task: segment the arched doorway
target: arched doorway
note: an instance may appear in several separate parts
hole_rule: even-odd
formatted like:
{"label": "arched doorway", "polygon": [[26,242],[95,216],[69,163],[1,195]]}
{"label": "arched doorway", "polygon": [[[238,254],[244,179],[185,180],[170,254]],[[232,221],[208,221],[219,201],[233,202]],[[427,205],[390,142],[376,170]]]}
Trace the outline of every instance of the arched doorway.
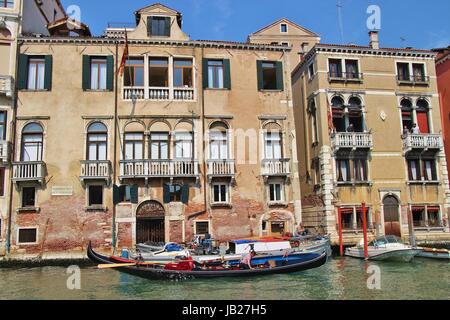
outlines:
{"label": "arched doorway", "polygon": [[136,212],[136,244],[145,243],[156,243],[165,242],[165,211],[163,205],[156,201],[148,201],[141,204],[138,208]]}
{"label": "arched doorway", "polygon": [[385,235],[394,235],[400,237],[401,235],[399,216],[399,210],[400,204],[398,200],[395,196],[389,195],[384,198],[383,203],[384,221],[385,231]]}

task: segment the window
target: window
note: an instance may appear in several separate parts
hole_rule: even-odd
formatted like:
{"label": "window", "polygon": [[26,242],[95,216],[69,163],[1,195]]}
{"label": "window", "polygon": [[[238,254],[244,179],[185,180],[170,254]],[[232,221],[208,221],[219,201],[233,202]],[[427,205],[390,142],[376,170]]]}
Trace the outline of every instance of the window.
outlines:
{"label": "window", "polygon": [[350,160],[348,159],[338,159],[336,160],[337,180],[339,182],[351,182],[351,177]]}
{"label": "window", "polygon": [[427,223],[429,227],[441,227],[442,225],[441,217],[440,212],[440,207],[438,206],[428,206],[427,208],[428,222],[429,223]]}
{"label": "window", "polygon": [[271,233],[274,234],[282,235],[285,233],[286,227],[286,223],[283,221],[273,221],[269,224],[271,224]]}
{"label": "window", "polygon": [[397,63],[397,66],[398,80],[403,81],[408,81],[412,80],[410,78],[409,64],[407,63]]}
{"label": "window", "polygon": [[216,183],[218,184],[213,184],[212,189],[213,187],[213,203],[219,204],[220,203],[228,203],[228,192],[229,188],[228,184],[222,184]]}
{"label": "window", "polygon": [[7,112],[5,111],[0,111],[0,141],[6,141],[7,131]]}
{"label": "window", "polygon": [[195,224],[195,231],[196,235],[204,235],[209,234],[209,222],[205,221],[197,221]]}
{"label": "window", "polygon": [[333,78],[343,78],[342,61],[338,59],[330,59],[329,62],[329,69],[330,77]]}
{"label": "window", "polygon": [[[362,230],[364,226],[363,225],[363,211],[361,207],[357,207],[354,209],[356,209],[357,227],[358,230]],[[371,228],[372,227],[372,223],[370,219],[370,208],[367,208],[366,206],[366,224],[367,228]]]}
{"label": "window", "polygon": [[281,132],[272,131],[270,132],[266,132],[265,135],[265,159],[282,159],[282,137]]}
{"label": "window", "polygon": [[224,88],[224,65],[223,60],[208,60],[208,88],[216,88],[220,89]]}
{"label": "window", "polygon": [[21,244],[26,244],[28,243],[33,244],[37,242],[37,228],[28,228],[24,229],[19,229],[18,232],[18,243]]}
{"label": "window", "polygon": [[27,162],[42,161],[43,151],[43,129],[39,124],[35,123],[30,123],[23,129],[22,134],[21,160],[22,161]]}
{"label": "window", "polygon": [[44,90],[45,88],[45,59],[37,58],[30,58],[28,64],[28,82],[27,89],[32,90]]}
{"label": "window", "polygon": [[412,130],[414,121],[413,120],[413,113],[412,104],[410,100],[408,99],[402,99],[401,103],[402,121],[403,126],[403,130],[409,132]]}
{"label": "window", "polygon": [[102,206],[103,204],[103,186],[99,185],[92,185],[88,187],[88,204],[90,207],[95,206]]}
{"label": "window", "polygon": [[407,159],[409,181],[413,182],[424,181],[433,182],[438,180],[437,176],[436,159],[420,159],[418,158],[414,159],[409,158],[411,159]]}
{"label": "window", "polygon": [[33,208],[36,206],[35,203],[35,199],[36,191],[34,187],[23,187],[22,190],[22,208]]}
{"label": "window", "polygon": [[177,87],[183,87],[192,88],[193,86],[193,64],[192,59],[174,59],[174,86]]}
{"label": "window", "polygon": [[154,132],[152,132],[150,136],[150,158],[153,160],[165,160],[169,158],[169,152],[168,148],[169,144],[169,133],[160,132],[162,133]]}
{"label": "window", "polygon": [[188,159],[193,157],[193,133],[191,132],[179,132],[175,133],[175,157],[178,159]]}
{"label": "window", "polygon": [[276,90],[277,88],[277,75],[276,64],[272,62],[265,62],[262,64],[263,72],[263,80],[264,84],[263,88],[266,90]]}
{"label": "window", "polygon": [[107,160],[107,135],[108,135],[106,126],[103,123],[97,122],[90,125],[88,129],[87,142],[87,160],[94,161],[103,161]]}
{"label": "window", "polygon": [[425,76],[425,68],[424,64],[414,64],[412,65],[413,69],[413,73],[414,81],[422,82],[426,81]]}
{"label": "window", "polygon": [[0,197],[3,197],[5,194],[5,167],[0,167]]}
{"label": "window", "polygon": [[182,194],[182,186],[178,184],[174,184],[169,186],[170,198],[170,202],[181,202]]}
{"label": "window", "polygon": [[280,202],[284,201],[284,184],[283,184],[279,182],[270,182],[269,185],[269,201],[272,202]]}
{"label": "window", "polygon": [[287,33],[288,31],[288,25],[284,23],[280,25],[280,29],[281,33]]}
{"label": "window", "polygon": [[342,229],[345,230],[352,230],[354,229],[353,216],[353,208],[341,208],[341,221]]}
{"label": "window", "polygon": [[154,17],[149,17],[148,23],[149,33],[152,36],[159,36],[168,37],[170,36],[171,18],[169,17],[160,17],[152,16]]}
{"label": "window", "polygon": [[358,79],[360,78],[358,66],[358,61],[356,60],[347,60],[349,59],[345,60],[346,73],[347,79]]}
{"label": "window", "polygon": [[436,206],[430,205],[432,206],[414,206],[411,208],[413,220],[413,226],[417,228],[426,227],[442,227],[442,221],[440,212],[440,208],[437,204]]}
{"label": "window", "polygon": [[333,123],[334,127],[337,132],[346,132],[347,127],[346,124],[346,119],[344,101],[341,97],[333,97],[331,101],[333,118]]}
{"label": "window", "polygon": [[367,169],[367,159],[361,159],[363,158],[359,159],[355,159],[353,163],[354,163],[354,180],[357,182],[367,182],[368,178]]}
{"label": "window", "polygon": [[429,106],[427,101],[423,99],[419,99],[417,102],[416,114],[418,127],[419,127],[420,133],[425,134],[426,134],[430,133],[429,112]]}
{"label": "window", "polygon": [[123,185],[119,187],[119,201],[120,203],[124,203],[131,202],[131,186],[129,185]]}
{"label": "window", "polygon": [[126,62],[125,66],[124,75],[124,86],[129,87],[144,87],[144,62],[143,58],[129,58]]}
{"label": "window", "polygon": [[106,59],[92,59],[91,62],[91,90],[106,90],[107,78],[107,64]]}
{"label": "window", "polygon": [[362,103],[360,98],[354,96],[349,98],[349,102],[348,106],[344,106],[344,101],[340,96],[336,96],[331,99],[333,118],[333,124],[336,132],[365,132],[365,125],[362,107]]}
{"label": "window", "polygon": [[348,120],[349,126],[347,127],[347,131],[350,132],[364,132],[364,122],[362,110],[362,104],[361,100],[357,97],[352,97],[349,99],[348,114]]}
{"label": "window", "polygon": [[367,155],[359,154],[353,158],[348,155],[340,155],[336,160],[337,179],[338,183],[348,183],[352,182],[357,183],[368,183],[368,164]]}
{"label": "window", "polygon": [[272,61],[257,61],[257,70],[258,90],[262,91],[263,90],[273,90],[282,91],[284,90],[283,69],[283,65],[281,61],[274,62]]}
{"label": "window", "polygon": [[1,0],[0,3],[0,7],[7,8],[14,8],[14,0]]}
{"label": "window", "polygon": [[[355,206],[357,207],[346,207],[340,208],[342,229],[345,230],[352,230],[350,231],[359,230],[363,230],[363,211],[362,207]],[[371,210],[369,207],[366,207],[366,218],[367,228],[369,229],[373,228],[373,224]]]}
{"label": "window", "polygon": [[179,202],[183,202],[181,203],[188,204],[189,202],[189,192],[190,186],[187,184],[164,184],[163,187],[163,193],[164,203]]}
{"label": "window", "polygon": [[320,158],[317,157],[313,159],[312,164],[312,168],[314,172],[314,180],[313,182],[315,186],[319,186],[321,182],[321,173],[320,162]]}
{"label": "window", "polygon": [[312,79],[315,75],[315,68],[314,63],[311,63],[308,68],[309,78],[310,79]]}
{"label": "window", "polygon": [[426,224],[425,219],[425,207],[412,207],[413,226],[416,227],[425,227]]}
{"label": "window", "polygon": [[426,74],[425,64],[421,63],[397,62],[397,77],[399,81],[407,82],[422,83],[428,83],[428,78]]}
{"label": "window", "polygon": [[168,69],[168,58],[149,58],[149,87],[168,87],[169,83],[168,76],[169,76]]}
{"label": "window", "polygon": [[210,137],[210,160],[226,160],[229,158],[228,145],[228,137],[227,128],[225,124],[219,122],[213,124],[210,129],[209,135]]}
{"label": "window", "polygon": [[124,143],[125,149],[125,160],[138,160],[143,159],[143,147],[144,135],[145,134],[137,132],[139,133],[125,133],[125,139]]}

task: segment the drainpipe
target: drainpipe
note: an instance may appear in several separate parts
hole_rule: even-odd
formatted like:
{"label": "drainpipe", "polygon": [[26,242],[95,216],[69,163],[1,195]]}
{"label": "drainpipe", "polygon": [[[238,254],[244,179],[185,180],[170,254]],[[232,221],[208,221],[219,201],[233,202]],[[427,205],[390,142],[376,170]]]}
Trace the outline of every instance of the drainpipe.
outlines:
{"label": "drainpipe", "polygon": [[[203,85],[203,82],[202,82],[198,84],[201,85],[202,91],[202,97],[201,116],[202,126],[203,152],[202,150],[203,158],[202,165],[204,176],[203,190],[204,194],[204,211],[207,212],[208,210],[207,206],[208,202],[207,189],[207,176],[206,155],[205,157],[206,144],[205,133],[206,135],[205,128],[205,89]],[[201,59],[202,57],[201,63],[203,69],[204,49],[202,46],[201,51]],[[202,72],[203,74],[203,70],[202,68]]]}
{"label": "drainpipe", "polygon": [[[118,119],[118,75],[116,71],[116,66],[118,62],[118,50],[119,42],[116,42],[115,65],[114,72],[115,82],[114,86],[115,98],[114,123],[114,141],[113,164],[113,188],[117,181],[117,135],[118,125],[117,127]],[[114,253],[117,241],[116,236],[116,205],[113,198],[113,206],[112,229],[112,247]]]}
{"label": "drainpipe", "polygon": [[[21,44],[18,39],[22,31],[22,16],[24,3],[21,0],[18,5],[20,6],[18,21],[17,20],[16,36],[15,40],[16,44],[15,53],[16,60],[15,61],[14,84],[13,88],[12,103],[13,114],[11,124],[11,129],[10,144],[11,148],[9,157],[11,162],[15,161],[14,160],[15,154],[15,149],[17,132],[16,125],[18,97],[18,89],[17,84],[20,47]],[[13,182],[12,184],[13,171],[12,164],[9,171],[9,192],[8,215],[8,221],[6,243],[6,252],[9,256],[11,247],[12,220],[13,200]]]}

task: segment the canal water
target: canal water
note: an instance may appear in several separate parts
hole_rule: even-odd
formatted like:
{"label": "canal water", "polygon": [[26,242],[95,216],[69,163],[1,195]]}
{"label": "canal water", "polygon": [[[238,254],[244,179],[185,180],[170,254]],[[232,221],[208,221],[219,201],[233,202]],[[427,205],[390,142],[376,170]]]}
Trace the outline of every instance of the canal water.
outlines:
{"label": "canal water", "polygon": [[[437,261],[418,258],[410,263],[376,262],[366,262],[349,258],[334,258],[320,268],[294,274],[242,279],[229,279],[170,281],[152,281],[124,274],[114,270],[100,270],[93,267],[81,267],[81,290],[68,290],[67,285],[68,275],[66,267],[57,267],[0,269],[0,299],[44,299],[48,300],[61,299],[67,300],[76,299],[136,299],[159,300],[209,300],[213,299],[224,300],[295,300],[324,299],[332,300],[387,299],[431,299],[446,300],[450,299],[450,263],[446,261]],[[381,289],[369,289],[367,285],[368,280],[374,280],[379,271]]]}

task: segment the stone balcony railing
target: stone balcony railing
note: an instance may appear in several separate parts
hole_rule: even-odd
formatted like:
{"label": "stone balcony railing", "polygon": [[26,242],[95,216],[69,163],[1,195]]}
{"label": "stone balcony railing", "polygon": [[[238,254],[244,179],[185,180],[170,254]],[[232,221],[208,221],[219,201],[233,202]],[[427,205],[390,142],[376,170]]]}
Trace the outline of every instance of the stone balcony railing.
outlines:
{"label": "stone balcony railing", "polygon": [[262,175],[265,176],[288,176],[291,174],[290,165],[290,159],[264,159],[262,162]]}
{"label": "stone balcony railing", "polygon": [[133,98],[137,100],[167,101],[195,101],[195,92],[194,88],[190,88],[176,87],[177,88],[167,87],[123,87],[123,100],[133,100]]}
{"label": "stone balcony railing", "polygon": [[11,97],[13,92],[13,78],[10,76],[8,76],[0,75],[0,94],[3,94],[9,97]]}
{"label": "stone balcony railing", "polygon": [[229,160],[208,160],[207,163],[207,173],[209,177],[234,177],[236,172],[235,164],[235,160],[227,159]]}
{"label": "stone balcony railing", "polygon": [[408,152],[414,149],[435,150],[439,150],[443,148],[443,142],[441,134],[408,134],[403,137],[403,147],[405,152]]}
{"label": "stone balcony railing", "polygon": [[9,161],[10,143],[6,141],[0,141],[0,162],[1,162],[5,163]]}
{"label": "stone balcony railing", "polygon": [[80,178],[82,181],[91,180],[106,180],[108,184],[109,180],[110,182],[112,172],[111,167],[111,162],[106,160],[107,161],[101,161],[89,160],[87,161],[81,161],[81,171]]}
{"label": "stone balcony railing", "polygon": [[18,182],[34,182],[43,183],[46,175],[46,166],[44,162],[40,161],[34,161],[32,162],[21,162],[13,163],[13,175],[12,180],[17,183]]}
{"label": "stone balcony railing", "polygon": [[195,160],[187,159],[185,160],[124,160],[120,161],[120,179],[141,178],[166,178],[189,177],[199,177],[199,162]]}
{"label": "stone balcony railing", "polygon": [[333,149],[337,150],[338,149],[373,149],[373,138],[371,133],[365,133],[347,132],[345,133],[336,133],[331,137]]}

